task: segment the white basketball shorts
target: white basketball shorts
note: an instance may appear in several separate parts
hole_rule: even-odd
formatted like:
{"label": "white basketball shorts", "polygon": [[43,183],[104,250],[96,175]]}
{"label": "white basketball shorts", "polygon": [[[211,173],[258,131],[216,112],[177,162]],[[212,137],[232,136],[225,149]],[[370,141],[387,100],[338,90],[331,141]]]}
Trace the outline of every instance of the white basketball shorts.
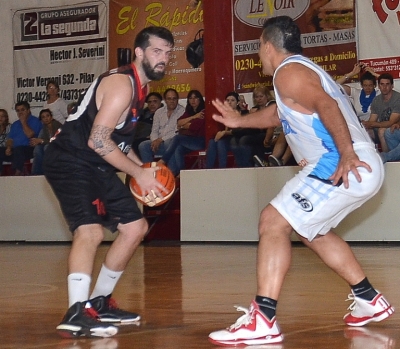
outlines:
{"label": "white basketball shorts", "polygon": [[359,167],[358,170],[363,180],[359,183],[353,174],[349,172],[349,188],[345,189],[344,185],[334,186],[319,179],[313,178],[308,176],[309,171],[302,170],[292,179],[288,181],[277,196],[271,201],[271,205],[275,207],[278,211],[289,223],[297,233],[311,241],[318,235],[324,235],[339,224],[347,215],[367,201],[378,192],[383,182],[384,176],[384,170],[382,161],[373,146],[363,144],[362,147],[354,147],[357,154],[360,160],[366,162],[372,169],[372,173],[363,167]]}

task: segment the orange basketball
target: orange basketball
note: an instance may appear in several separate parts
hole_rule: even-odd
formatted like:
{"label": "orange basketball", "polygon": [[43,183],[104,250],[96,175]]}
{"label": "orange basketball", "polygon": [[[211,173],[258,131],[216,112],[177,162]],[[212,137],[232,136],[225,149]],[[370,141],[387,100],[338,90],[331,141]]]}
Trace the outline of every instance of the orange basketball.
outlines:
{"label": "orange basketball", "polygon": [[159,165],[155,162],[150,162],[142,165],[143,168],[157,167],[157,165],[160,169],[154,172],[156,178],[166,189],[166,191],[162,191],[163,199],[157,197],[154,201],[154,193],[148,194],[144,196],[139,186],[134,178],[130,178],[130,189],[132,193],[136,200],[149,207],[158,206],[163,204],[170,199],[175,189],[175,179],[173,174],[167,166],[163,165]]}

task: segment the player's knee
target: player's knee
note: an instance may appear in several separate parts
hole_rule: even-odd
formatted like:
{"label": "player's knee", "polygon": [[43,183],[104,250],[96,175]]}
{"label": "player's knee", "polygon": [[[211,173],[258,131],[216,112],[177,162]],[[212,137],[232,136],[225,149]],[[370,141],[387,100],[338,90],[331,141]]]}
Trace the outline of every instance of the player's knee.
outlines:
{"label": "player's knee", "polygon": [[141,241],[145,236],[149,228],[148,223],[146,219],[143,218],[141,219],[131,223],[118,225],[118,228],[119,232],[127,238],[131,238],[134,240],[138,239],[138,237]]}
{"label": "player's knee", "polygon": [[260,238],[266,235],[270,236],[274,234],[279,234],[280,237],[282,234],[290,236],[292,232],[292,228],[289,223],[272,205],[268,205],[267,207],[263,209],[260,216],[259,229],[259,234]]}
{"label": "player's knee", "polygon": [[95,225],[86,225],[80,227],[75,230],[74,235],[74,241],[79,241],[80,244],[83,244],[98,245],[103,241],[104,237],[104,232],[101,226]]}

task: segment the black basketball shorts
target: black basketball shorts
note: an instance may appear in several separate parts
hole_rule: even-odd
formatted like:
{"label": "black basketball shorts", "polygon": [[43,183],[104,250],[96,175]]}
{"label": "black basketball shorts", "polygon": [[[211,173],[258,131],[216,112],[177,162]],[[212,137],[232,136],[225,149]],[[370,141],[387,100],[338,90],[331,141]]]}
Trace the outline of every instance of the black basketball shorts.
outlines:
{"label": "black basketball shorts", "polygon": [[143,216],[134,198],[129,189],[117,175],[114,171],[106,170],[100,168],[94,164],[83,160],[65,151],[53,143],[46,149],[43,167],[46,178],[53,190],[59,202],[63,214],[72,233],[81,225],[92,224],[100,224],[112,232],[116,232],[118,223],[125,224],[141,219]]}

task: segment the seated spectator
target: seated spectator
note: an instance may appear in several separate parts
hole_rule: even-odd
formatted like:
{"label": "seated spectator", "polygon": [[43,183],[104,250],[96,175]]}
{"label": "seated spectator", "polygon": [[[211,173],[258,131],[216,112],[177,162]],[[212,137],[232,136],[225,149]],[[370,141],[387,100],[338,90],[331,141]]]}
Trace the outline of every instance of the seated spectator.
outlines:
{"label": "seated spectator", "polygon": [[288,164],[289,162],[293,157],[293,155],[289,145],[288,145],[286,140],[285,135],[282,131],[277,137],[271,154],[268,157],[268,166],[273,167],[280,166],[284,166]]}
{"label": "seated spectator", "polygon": [[141,112],[138,119],[135,132],[134,141],[132,145],[132,148],[137,155],[139,155],[139,144],[144,141],[150,139],[150,135],[152,130],[153,120],[154,115],[157,109],[163,106],[162,103],[162,97],[159,93],[155,92],[150,92],[146,97],[145,101],[147,105]]}
{"label": "seated spectator", "polygon": [[30,145],[34,146],[33,159],[32,171],[32,175],[43,175],[42,164],[43,160],[44,152],[50,141],[56,132],[62,125],[60,122],[54,119],[50,110],[51,109],[43,109],[40,111],[39,118],[43,125],[43,127],[39,134],[37,138],[30,138]]}
{"label": "seated spectator", "polygon": [[[232,129],[226,127],[224,130],[218,131],[214,138],[209,140],[206,155],[206,169],[215,168],[217,157],[218,159],[218,168],[227,168],[227,163],[228,153],[230,149],[230,141],[232,137]],[[225,97],[225,101],[235,110],[239,112],[243,115],[249,112],[246,108],[240,108],[239,104],[240,102],[238,93],[234,91],[228,93]]]}
{"label": "seated spectator", "polygon": [[383,163],[389,162],[400,161],[400,124],[398,123],[394,123],[391,127],[386,129],[384,135],[388,150],[387,152],[381,152],[380,155],[382,159]]}
{"label": "seated spectator", "polygon": [[139,144],[139,151],[141,160],[145,163],[153,161],[155,156],[160,157],[165,153],[177,131],[177,120],[185,111],[184,107],[178,103],[179,99],[178,92],[174,89],[169,88],[164,93],[164,99],[166,105],[156,110],[154,114],[153,123],[150,135],[150,139],[144,141]]}
{"label": "seated spectator", "polygon": [[167,165],[176,177],[180,172],[185,166],[184,156],[191,151],[205,149],[205,119],[204,121],[205,103],[202,94],[197,90],[190,90],[187,96],[187,103],[185,112],[178,120],[178,134],[174,136],[166,151],[159,162]]}
{"label": "seated spectator", "polygon": [[371,114],[369,120],[361,122],[367,130],[374,142],[381,145],[381,151],[386,152],[389,150],[386,144],[384,134],[387,128],[389,128],[400,120],[400,93],[394,90],[393,91],[394,83],[392,75],[388,73],[384,73],[379,76],[378,81],[378,86],[381,93],[374,98],[371,104]]}
{"label": "seated spectator", "polygon": [[6,143],[6,155],[13,155],[12,160],[12,169],[15,175],[22,175],[25,161],[27,161],[33,158],[33,153],[34,147],[30,145],[30,139],[38,136],[42,128],[42,124],[39,119],[31,114],[30,105],[27,101],[20,101],[15,104],[15,108],[19,120],[13,122]]}
{"label": "seated spectator", "polygon": [[8,135],[10,131],[11,125],[9,122],[9,117],[8,112],[4,109],[0,109],[0,176],[2,172],[3,163],[4,161],[11,162],[12,158],[11,156],[7,156],[6,153],[6,142]]}
{"label": "seated spectator", "polygon": [[248,113],[249,112],[248,107],[248,105],[245,99],[245,96],[243,95],[239,95],[239,98],[238,107],[241,113],[241,115],[244,115]]}
{"label": "seated spectator", "polygon": [[[370,67],[366,67],[361,63],[356,63],[352,71],[336,80],[337,83],[342,85],[342,86],[345,91],[350,97],[355,110],[358,117],[361,121],[365,121],[369,120],[371,112],[371,104],[373,100],[379,92],[379,90],[376,90],[376,80],[379,75]],[[360,79],[360,83],[361,87],[355,87],[344,83],[358,74],[361,74]]]}
{"label": "seated spectator", "polygon": [[[232,136],[230,143],[230,147],[234,155],[236,164],[239,168],[246,167],[254,167],[253,156],[257,156],[262,162],[264,158],[265,146],[271,144],[274,134],[274,127],[268,130],[256,129],[239,128],[232,130]],[[250,109],[250,113],[257,111],[264,108],[271,103],[275,103],[274,98],[270,90],[267,87],[261,86],[255,88],[253,91],[253,98],[254,106]]]}
{"label": "seated spectator", "polygon": [[69,114],[68,107],[67,103],[64,99],[60,97],[59,92],[60,94],[59,84],[54,80],[50,80],[46,86],[47,95],[47,99],[43,106],[44,109],[50,109],[52,113],[54,119],[58,121],[63,125]]}

